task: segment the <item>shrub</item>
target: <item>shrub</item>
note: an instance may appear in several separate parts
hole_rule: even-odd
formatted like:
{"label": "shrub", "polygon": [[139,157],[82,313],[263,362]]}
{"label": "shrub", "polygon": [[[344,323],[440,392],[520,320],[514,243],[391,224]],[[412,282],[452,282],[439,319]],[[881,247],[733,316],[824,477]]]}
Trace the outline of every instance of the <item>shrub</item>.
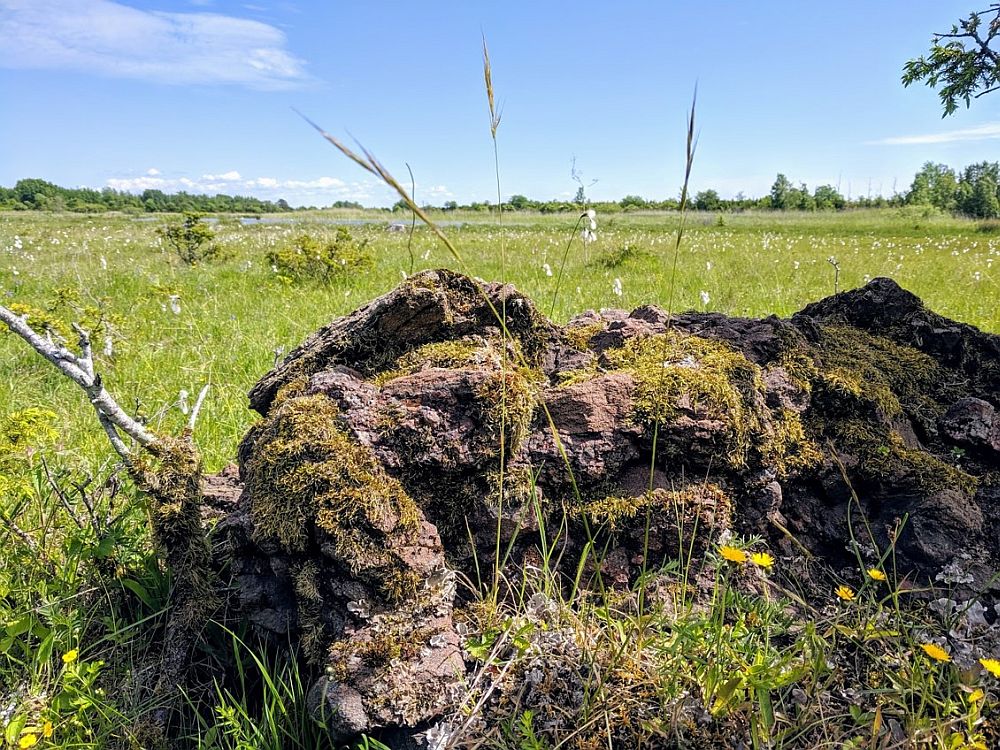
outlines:
{"label": "shrub", "polygon": [[289,281],[313,280],[328,284],[343,280],[351,273],[370,268],[373,264],[372,254],[368,247],[368,239],[356,240],[346,227],[338,227],[334,239],[325,241],[304,234],[295,239],[291,246],[267,252],[267,259],[276,273],[283,279]]}
{"label": "shrub", "polygon": [[157,232],[175,251],[185,264],[194,265],[202,261],[211,259],[217,256],[219,252],[219,246],[211,242],[215,236],[213,230],[201,220],[201,214],[186,212],[180,222],[175,222],[159,228]]}

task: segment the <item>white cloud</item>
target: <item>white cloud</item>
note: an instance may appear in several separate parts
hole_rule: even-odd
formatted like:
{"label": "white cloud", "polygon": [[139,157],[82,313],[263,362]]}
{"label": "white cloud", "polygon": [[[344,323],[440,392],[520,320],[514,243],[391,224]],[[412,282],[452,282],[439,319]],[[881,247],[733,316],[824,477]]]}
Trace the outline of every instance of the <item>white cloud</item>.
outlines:
{"label": "white cloud", "polygon": [[993,122],[974,127],[943,132],[918,135],[888,137],[883,139],[867,142],[867,145],[920,145],[1000,139],[1000,122]]}
{"label": "white cloud", "polygon": [[[142,176],[113,178],[106,180],[106,186],[121,191],[138,193],[148,189],[159,190],[168,193],[180,191],[211,194],[218,193],[250,195],[273,200],[284,198],[294,205],[321,205],[343,200],[390,205],[396,196],[380,183],[373,181],[363,181],[347,182],[337,177],[323,176],[308,180],[294,179],[282,180],[272,177],[243,178],[239,172],[235,170],[220,175],[204,174],[198,180],[186,177],[166,178],[148,173]],[[451,192],[444,186],[436,186],[427,191],[438,197],[451,197]]]}
{"label": "white cloud", "polygon": [[155,177],[161,174],[160,170],[154,167],[150,168],[146,171],[146,175]]}
{"label": "white cloud", "polygon": [[0,67],[36,69],[70,69],[109,76],[180,85],[203,84],[237,85],[268,90],[298,87],[309,81],[303,61],[287,51],[285,34],[276,27],[256,21],[207,12],[178,13],[140,10],[111,0],[0,0]]}
{"label": "white cloud", "polygon": [[242,179],[240,173],[237,171],[233,170],[217,175],[206,174],[202,176],[202,180],[210,182],[222,182],[237,181]]}

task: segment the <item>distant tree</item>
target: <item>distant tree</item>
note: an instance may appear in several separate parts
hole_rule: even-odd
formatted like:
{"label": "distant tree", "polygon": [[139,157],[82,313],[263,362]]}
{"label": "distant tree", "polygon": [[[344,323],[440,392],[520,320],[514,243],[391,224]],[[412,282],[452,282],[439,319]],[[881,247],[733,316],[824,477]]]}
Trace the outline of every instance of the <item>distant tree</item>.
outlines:
{"label": "distant tree", "polygon": [[958,185],[958,181],[955,171],[943,164],[936,164],[928,161],[915,176],[909,190],[905,195],[905,203],[912,205],[931,205],[944,211],[953,211],[956,207],[956,192]]}
{"label": "distant tree", "polygon": [[776,210],[786,210],[797,206],[791,206],[791,199],[794,198],[791,194],[794,189],[789,179],[783,174],[779,173],[770,190],[770,207]]}
{"label": "distant tree", "polygon": [[723,207],[721,199],[716,191],[709,189],[696,194],[694,198],[694,206],[697,210],[704,211],[715,211],[719,210]]}
{"label": "distant tree", "polygon": [[458,203],[453,200],[448,200],[443,205],[443,209],[446,211],[453,211],[458,209]]}
{"label": "distant tree", "polygon": [[521,195],[512,195],[508,202],[509,207],[515,210],[526,210],[532,208],[535,203],[525,196]]}
{"label": "distant tree", "polygon": [[846,204],[844,197],[831,185],[816,186],[813,196],[815,207],[820,210],[840,210],[844,208]]}
{"label": "distant tree", "polygon": [[1000,3],[992,3],[987,9],[970,13],[968,17],[953,25],[950,33],[934,33],[929,54],[906,62],[901,80],[906,87],[918,81],[937,89],[943,108],[943,117],[952,114],[957,110],[959,101],[964,101],[967,107],[971,105],[971,100],[1000,89]]}
{"label": "distant tree", "polygon": [[636,195],[626,195],[619,203],[620,207],[625,210],[632,209],[642,209],[648,207],[648,202],[640,196]]}

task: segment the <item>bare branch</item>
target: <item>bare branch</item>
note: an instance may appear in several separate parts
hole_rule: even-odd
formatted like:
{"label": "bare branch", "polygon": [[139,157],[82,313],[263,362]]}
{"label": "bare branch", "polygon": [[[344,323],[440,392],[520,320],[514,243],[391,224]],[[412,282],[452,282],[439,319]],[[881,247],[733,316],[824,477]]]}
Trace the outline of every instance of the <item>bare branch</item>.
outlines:
{"label": "bare branch", "polygon": [[83,389],[94,407],[100,422],[115,450],[123,459],[130,460],[131,452],[120,434],[119,430],[136,441],[140,446],[149,447],[159,439],[141,424],[127,414],[104,388],[100,375],[94,373],[91,344],[88,333],[78,326],[74,327],[80,338],[81,355],[77,356],[67,349],[41,336],[21,317],[5,306],[0,305],[0,320],[12,331],[28,343],[32,348]]}

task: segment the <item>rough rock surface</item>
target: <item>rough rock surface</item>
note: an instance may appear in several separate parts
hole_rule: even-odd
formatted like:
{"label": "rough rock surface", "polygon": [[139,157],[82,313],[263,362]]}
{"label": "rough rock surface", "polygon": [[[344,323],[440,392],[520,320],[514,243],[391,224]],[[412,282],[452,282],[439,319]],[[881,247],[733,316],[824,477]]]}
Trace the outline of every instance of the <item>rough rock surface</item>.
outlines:
{"label": "rough rock surface", "polygon": [[[1000,337],[937,316],[887,278],[810,305],[789,320],[731,318],[718,314],[684,313],[671,319],[657,307],[585,313],[559,328],[510,286],[480,283],[447,270],[416,275],[388,294],[319,330],[252,389],[251,404],[265,418],[248,433],[239,453],[243,495],[225,523],[242,605],[253,624],[285,641],[295,639],[325,674],[312,688],[311,703],[339,739],[378,729],[423,729],[457,699],[466,667],[453,614],[464,582],[488,577],[500,548],[509,570],[537,558],[541,519],[548,529],[565,528],[560,540],[563,563],[571,573],[590,534],[610,542],[600,572],[610,584],[627,584],[645,568],[678,554],[678,539],[693,536],[697,555],[724,530],[761,534],[789,553],[804,549],[836,566],[877,557],[892,545],[901,572],[996,600],[1000,502]],[[506,313],[506,337],[497,321]]]}

